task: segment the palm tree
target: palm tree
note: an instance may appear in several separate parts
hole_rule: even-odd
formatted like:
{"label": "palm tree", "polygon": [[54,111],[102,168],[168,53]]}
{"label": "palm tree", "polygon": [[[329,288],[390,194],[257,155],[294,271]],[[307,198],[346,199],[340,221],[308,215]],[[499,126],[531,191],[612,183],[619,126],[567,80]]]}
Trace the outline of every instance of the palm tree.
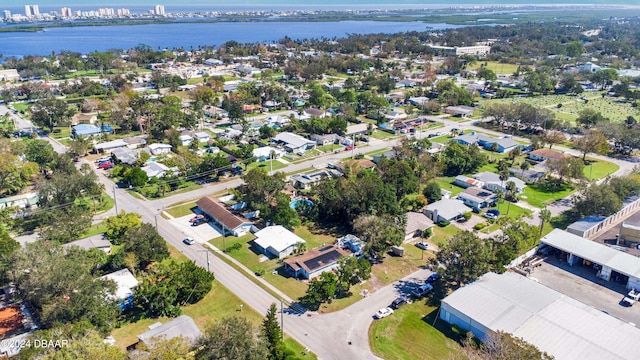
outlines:
{"label": "palm tree", "polygon": [[552,216],[551,211],[547,209],[546,204],[545,204],[539,215],[541,221],[540,224],[540,236],[542,236],[543,230],[545,223],[551,222],[550,221]]}
{"label": "palm tree", "polygon": [[522,170],[522,176],[524,176],[524,172],[530,168],[530,164],[526,161],[523,161],[520,165],[520,169]]}

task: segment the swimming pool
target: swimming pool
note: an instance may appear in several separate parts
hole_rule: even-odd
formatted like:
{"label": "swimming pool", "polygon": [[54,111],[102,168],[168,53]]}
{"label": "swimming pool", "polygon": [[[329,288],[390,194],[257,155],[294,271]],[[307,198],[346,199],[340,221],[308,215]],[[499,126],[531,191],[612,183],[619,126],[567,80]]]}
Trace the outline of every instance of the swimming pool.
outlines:
{"label": "swimming pool", "polygon": [[306,203],[308,205],[313,205],[313,202],[308,199],[302,198],[298,199],[297,199],[290,202],[290,207],[294,209],[297,209],[297,206],[302,203]]}

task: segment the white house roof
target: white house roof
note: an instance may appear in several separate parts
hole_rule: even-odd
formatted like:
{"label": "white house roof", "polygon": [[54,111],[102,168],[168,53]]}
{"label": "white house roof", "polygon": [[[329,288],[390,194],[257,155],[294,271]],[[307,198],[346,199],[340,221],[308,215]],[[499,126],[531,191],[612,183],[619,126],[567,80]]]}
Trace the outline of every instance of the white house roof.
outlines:
{"label": "white house roof", "polygon": [[158,149],[170,149],[173,147],[171,146],[172,145],[159,143],[149,144],[148,148],[152,150],[152,151]]}
{"label": "white house roof", "polygon": [[94,146],[96,150],[106,150],[118,148],[122,147],[126,147],[128,145],[124,140],[120,139],[115,139],[117,140],[111,140],[113,141],[99,143]]}
{"label": "white house roof", "polygon": [[433,203],[432,203],[427,206],[427,210],[432,211],[437,211],[438,215],[446,219],[451,219],[455,217],[465,213],[471,211],[471,208],[467,207],[462,201],[455,199],[442,199]]}
{"label": "white house roof", "polygon": [[282,151],[274,148],[273,147],[265,146],[267,147],[263,147],[257,148],[252,151],[252,155],[255,157],[270,157],[271,151],[275,152],[276,156],[281,155]]}
{"label": "white house roof", "polygon": [[622,274],[640,279],[640,258],[587,239],[560,229],[554,229],[553,231],[541,239],[541,242],[566,252],[571,253],[579,257],[601,265],[609,267]]}
{"label": "white house roof", "polygon": [[[502,180],[500,180],[500,175],[492,172],[485,171],[474,175],[473,178],[480,181],[484,182],[486,184],[490,183],[497,184],[503,184]],[[505,188],[507,182],[512,181],[515,183],[517,188],[521,189],[526,187],[526,183],[518,178],[512,176],[505,180],[504,183]]]}
{"label": "white house roof", "polygon": [[274,226],[269,226],[255,233],[257,239],[254,240],[256,244],[265,249],[270,247],[276,251],[281,252],[293,245],[300,243],[306,243],[306,241],[280,225],[276,225]]}
{"label": "white house roof", "polygon": [[116,299],[125,299],[129,297],[132,293],[132,289],[140,284],[128,269],[123,269],[100,277],[100,279],[111,280],[115,282],[117,287],[116,289],[115,296]]}
{"label": "white house roof", "polygon": [[443,300],[443,303],[467,316],[477,323],[494,331],[501,330],[523,339],[559,360],[620,359],[636,359],[638,355],[637,344],[640,339],[640,329],[622,321],[527,278],[511,272],[501,274],[487,273],[474,282],[457,290]]}
{"label": "white house roof", "polygon": [[165,165],[164,164],[155,162],[150,162],[152,163],[149,163],[145,166],[141,168],[147,175],[149,178],[154,177],[162,177],[165,173],[166,172],[170,170],[170,168]]}
{"label": "white house roof", "polygon": [[194,135],[195,137],[199,139],[206,138],[210,137],[210,134],[206,132],[202,131],[203,132],[196,132]]}
{"label": "white house roof", "polygon": [[147,345],[151,345],[154,341],[156,339],[164,338],[166,341],[178,337],[184,337],[192,346],[203,334],[190,316],[182,315],[166,323],[156,327],[154,327],[145,333],[138,335],[138,339]]}
{"label": "white house roof", "polygon": [[294,148],[310,145],[308,144],[315,145],[315,142],[305,138],[299,135],[287,132],[283,132],[278,134],[274,139],[279,142],[283,142],[289,145]]}

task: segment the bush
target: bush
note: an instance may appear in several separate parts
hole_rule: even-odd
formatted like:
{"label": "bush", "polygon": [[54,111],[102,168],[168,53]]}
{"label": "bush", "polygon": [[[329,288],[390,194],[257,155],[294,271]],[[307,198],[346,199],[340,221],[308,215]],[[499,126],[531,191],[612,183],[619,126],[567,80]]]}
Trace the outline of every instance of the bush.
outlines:
{"label": "bush", "polygon": [[488,225],[485,223],[479,223],[474,226],[475,231],[476,230],[480,230],[486,227]]}
{"label": "bush", "polygon": [[433,233],[432,229],[431,228],[427,228],[422,231],[422,237],[427,238],[431,237]]}
{"label": "bush", "polygon": [[229,252],[239,250],[243,247],[242,246],[240,243],[235,243],[230,246],[226,248],[225,252]]}
{"label": "bush", "polygon": [[445,227],[451,224],[450,223],[449,221],[442,221],[444,222],[439,222],[438,225],[440,227]]}
{"label": "bush", "polygon": [[256,271],[255,270],[255,274],[258,276],[263,276],[265,274],[265,270],[264,269],[260,269]]}
{"label": "bush", "polygon": [[472,212],[467,212],[463,214],[464,221],[468,221],[472,216]]}

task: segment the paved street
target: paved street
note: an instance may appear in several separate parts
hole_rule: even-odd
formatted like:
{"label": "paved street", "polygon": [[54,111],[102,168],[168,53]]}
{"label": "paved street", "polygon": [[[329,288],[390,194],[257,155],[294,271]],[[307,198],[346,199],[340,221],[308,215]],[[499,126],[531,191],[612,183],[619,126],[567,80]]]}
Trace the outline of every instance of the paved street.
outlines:
{"label": "paved street", "polygon": [[[413,284],[426,278],[430,272],[426,270],[420,270],[406,278],[379,290],[346,309],[331,314],[321,315],[314,313],[299,314],[285,310],[284,329],[288,334],[323,359],[375,359],[368,345],[368,329],[372,320],[372,315],[377,309],[387,306],[400,292],[405,291]],[[279,301],[248,278],[212,254],[208,256],[210,263],[207,265],[207,251],[200,246],[189,246],[182,243],[185,230],[160,216],[162,209],[174,203],[189,200],[238,186],[242,183],[242,179],[235,179],[222,183],[213,183],[191,192],[179,194],[157,200],[142,200],[133,196],[123,189],[116,188],[113,182],[100,170],[96,170],[100,182],[105,185],[105,191],[115,198],[117,211],[135,212],[141,215],[144,222],[156,224],[159,232],[170,244],[205,268],[209,265],[218,281],[243,300],[246,304],[262,314],[266,313],[270,305]],[[324,167],[327,162],[336,162],[352,155],[352,152],[332,153],[296,164],[289,165],[284,171],[289,173],[312,167]],[[355,149],[355,154],[366,153],[390,147],[397,143],[399,139],[389,141],[374,140],[368,146]],[[432,130],[447,133],[453,128],[470,129],[486,132],[491,132],[468,124],[439,119],[446,127]],[[616,174],[624,174],[631,170],[634,164],[606,158],[606,160],[615,162],[622,167]],[[64,146],[48,138],[58,152],[64,152]],[[18,118],[16,122],[22,126],[31,127],[30,122]],[[99,217],[103,218],[117,213],[115,208]],[[569,204],[557,204],[556,211]],[[418,136],[426,136],[430,132],[425,132]],[[0,115],[3,109],[0,105]]]}

